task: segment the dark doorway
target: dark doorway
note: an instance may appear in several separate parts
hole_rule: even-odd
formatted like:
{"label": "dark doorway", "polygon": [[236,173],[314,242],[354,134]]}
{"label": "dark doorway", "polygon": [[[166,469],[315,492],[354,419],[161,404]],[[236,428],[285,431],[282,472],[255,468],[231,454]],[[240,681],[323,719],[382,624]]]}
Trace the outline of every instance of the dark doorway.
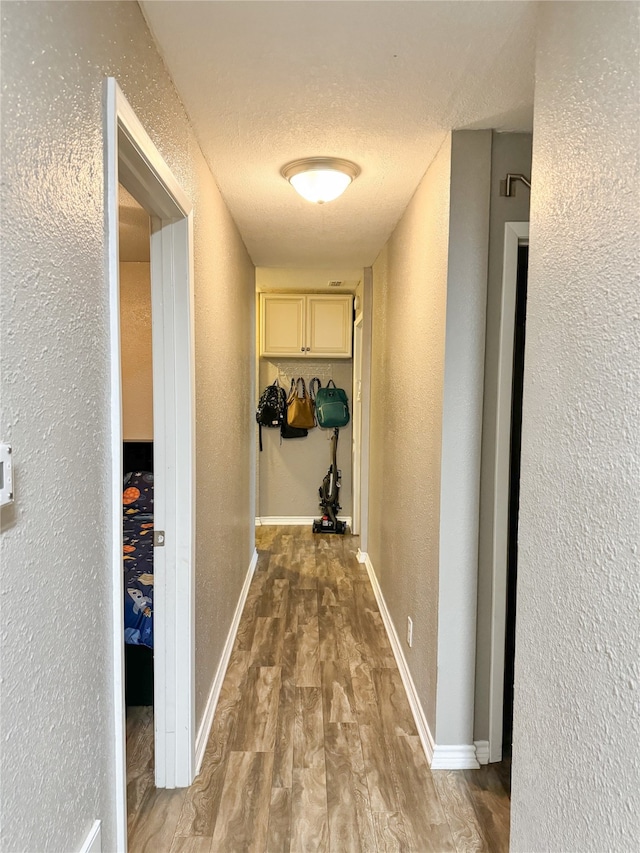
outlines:
{"label": "dark doorway", "polygon": [[513,720],[513,703],[516,607],[519,503],[521,456],[521,440],[526,317],[528,261],[528,246],[519,246],[518,257],[512,393],[509,493],[506,626],[504,683],[503,734],[503,756],[507,757],[511,754]]}

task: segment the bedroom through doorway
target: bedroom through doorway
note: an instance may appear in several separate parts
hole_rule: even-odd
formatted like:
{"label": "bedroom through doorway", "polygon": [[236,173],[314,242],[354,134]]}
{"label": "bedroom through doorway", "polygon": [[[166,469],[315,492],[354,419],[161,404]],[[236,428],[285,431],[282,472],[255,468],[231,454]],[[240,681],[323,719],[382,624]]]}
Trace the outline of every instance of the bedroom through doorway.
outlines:
{"label": "bedroom through doorway", "polygon": [[150,245],[151,220],[148,213],[120,183],[118,189],[119,227],[120,333],[121,381],[122,385],[123,495],[122,501],[124,598],[123,602],[125,682],[127,823],[129,837],[141,807],[150,795],[155,785],[153,692],[154,688],[153,626],[154,598],[154,537],[153,364]]}

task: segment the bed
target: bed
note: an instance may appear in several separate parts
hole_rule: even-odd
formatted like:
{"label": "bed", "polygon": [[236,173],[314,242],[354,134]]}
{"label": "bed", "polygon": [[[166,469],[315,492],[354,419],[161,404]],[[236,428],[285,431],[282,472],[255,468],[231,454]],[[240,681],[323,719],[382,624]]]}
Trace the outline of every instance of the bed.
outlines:
{"label": "bed", "polygon": [[125,442],[123,448],[124,471],[123,492],[123,560],[124,582],[124,631],[126,680],[125,693],[127,705],[153,705],[153,591],[154,587],[153,566],[153,444],[148,442]]}

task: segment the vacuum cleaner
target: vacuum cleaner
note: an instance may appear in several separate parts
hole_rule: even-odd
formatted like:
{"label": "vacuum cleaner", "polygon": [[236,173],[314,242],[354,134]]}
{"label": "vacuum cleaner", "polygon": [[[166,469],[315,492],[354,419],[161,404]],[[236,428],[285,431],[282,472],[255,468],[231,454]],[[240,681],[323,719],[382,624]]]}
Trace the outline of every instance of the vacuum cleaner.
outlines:
{"label": "vacuum cleaner", "polygon": [[339,501],[339,491],[341,484],[340,480],[341,474],[337,467],[337,448],[339,433],[339,429],[335,427],[331,442],[331,464],[319,490],[320,501],[319,505],[323,513],[321,518],[313,522],[313,533],[323,533],[344,534],[346,530],[346,523],[337,519],[338,512],[341,508]]}

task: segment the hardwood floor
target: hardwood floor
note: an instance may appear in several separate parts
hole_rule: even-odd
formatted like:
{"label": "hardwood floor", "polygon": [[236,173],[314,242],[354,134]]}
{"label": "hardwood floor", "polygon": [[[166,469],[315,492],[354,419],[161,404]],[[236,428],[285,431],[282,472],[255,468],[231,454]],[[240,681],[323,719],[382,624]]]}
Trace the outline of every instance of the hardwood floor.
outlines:
{"label": "hardwood floor", "polygon": [[156,790],[153,785],[151,717],[139,708],[128,723],[129,853],[357,853],[411,853],[484,851],[494,853],[508,852],[509,832],[508,770],[494,764],[477,771],[430,771],[426,761],[365,568],[356,561],[357,537],[313,536],[310,529],[295,527],[262,527],[257,530],[258,563],[219,700],[201,772],[189,790]]}

